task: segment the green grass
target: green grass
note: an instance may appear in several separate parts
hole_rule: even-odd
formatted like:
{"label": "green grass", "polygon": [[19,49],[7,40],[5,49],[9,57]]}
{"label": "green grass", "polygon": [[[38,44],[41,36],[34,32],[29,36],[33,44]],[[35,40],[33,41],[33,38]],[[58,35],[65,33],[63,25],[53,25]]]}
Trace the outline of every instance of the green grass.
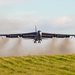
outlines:
{"label": "green grass", "polygon": [[0,75],[75,75],[75,55],[41,55],[39,56],[25,56],[13,57],[15,56],[11,57],[0,57]]}

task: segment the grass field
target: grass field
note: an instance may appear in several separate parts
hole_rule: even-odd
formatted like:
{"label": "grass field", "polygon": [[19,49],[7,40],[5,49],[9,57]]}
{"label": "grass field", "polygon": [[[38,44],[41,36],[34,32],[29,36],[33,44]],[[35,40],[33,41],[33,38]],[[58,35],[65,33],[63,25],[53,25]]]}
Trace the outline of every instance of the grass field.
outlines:
{"label": "grass field", "polygon": [[41,55],[39,56],[26,56],[12,57],[0,57],[0,75],[75,75],[75,55]]}

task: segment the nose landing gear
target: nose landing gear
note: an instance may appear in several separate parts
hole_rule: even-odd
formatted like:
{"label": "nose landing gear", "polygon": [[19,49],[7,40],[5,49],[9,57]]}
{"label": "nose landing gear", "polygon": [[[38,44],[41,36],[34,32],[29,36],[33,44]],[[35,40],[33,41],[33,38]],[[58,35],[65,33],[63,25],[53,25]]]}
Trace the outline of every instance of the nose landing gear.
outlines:
{"label": "nose landing gear", "polygon": [[39,43],[41,43],[40,39],[38,42]]}
{"label": "nose landing gear", "polygon": [[[37,43],[36,39],[35,41],[34,39],[34,43]],[[40,39],[39,41],[38,39],[38,43],[41,43]]]}
{"label": "nose landing gear", "polygon": [[35,43],[37,43],[36,39],[34,42]]}

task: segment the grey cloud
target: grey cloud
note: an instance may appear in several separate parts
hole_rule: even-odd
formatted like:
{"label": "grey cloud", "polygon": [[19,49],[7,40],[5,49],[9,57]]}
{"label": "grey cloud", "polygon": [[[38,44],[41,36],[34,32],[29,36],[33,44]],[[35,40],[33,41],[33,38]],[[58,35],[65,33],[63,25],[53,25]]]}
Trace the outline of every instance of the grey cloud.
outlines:
{"label": "grey cloud", "polygon": [[5,18],[0,18],[0,33],[6,33],[4,32],[9,33],[14,33],[18,32],[16,33],[21,32],[25,32],[34,31],[34,26],[36,25],[38,28],[39,29],[43,31],[51,32],[56,33],[54,32],[59,33],[74,33],[75,31],[75,21],[74,17],[72,18],[71,16],[72,21],[67,24],[66,23],[58,25],[55,21],[55,18],[54,21],[49,19],[44,18],[30,17],[22,17],[24,18],[20,17],[22,18],[15,18],[9,19],[11,18],[7,18],[3,19]]}

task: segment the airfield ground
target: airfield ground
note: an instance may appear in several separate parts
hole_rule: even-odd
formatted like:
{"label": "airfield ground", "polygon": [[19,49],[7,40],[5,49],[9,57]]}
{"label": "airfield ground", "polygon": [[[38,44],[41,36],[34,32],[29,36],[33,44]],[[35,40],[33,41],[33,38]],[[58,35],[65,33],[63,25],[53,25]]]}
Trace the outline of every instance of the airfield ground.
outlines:
{"label": "airfield ground", "polygon": [[75,55],[74,54],[72,55],[49,55],[35,56],[23,56],[13,57],[15,56],[11,57],[0,57],[0,75],[75,75]]}

